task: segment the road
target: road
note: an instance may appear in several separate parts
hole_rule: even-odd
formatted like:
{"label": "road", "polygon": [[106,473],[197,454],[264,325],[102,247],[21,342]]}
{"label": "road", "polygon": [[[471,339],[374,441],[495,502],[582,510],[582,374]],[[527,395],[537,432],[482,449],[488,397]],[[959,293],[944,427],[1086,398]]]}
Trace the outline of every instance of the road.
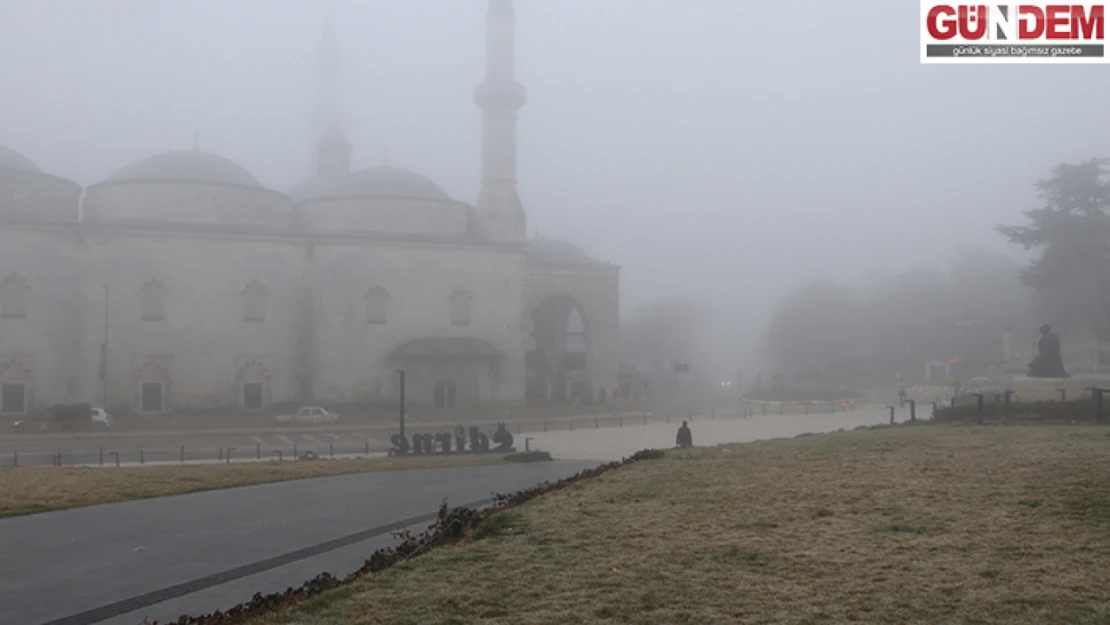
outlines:
{"label": "road", "polygon": [[[0,625],[83,625],[95,623],[137,625],[143,618],[171,622],[184,613],[197,614],[228,608],[258,592],[275,592],[299,584],[324,570],[342,576],[358,568],[371,551],[395,542],[389,533],[407,525],[424,529],[431,520],[418,518],[436,511],[444,497],[453,506],[486,500],[494,492],[510,492],[566,477],[599,463],[579,461],[363,474],[295,481],[99,506],[0,520]],[[329,551],[322,542],[350,543]],[[287,558],[266,562],[285,553]]]}
{"label": "road", "polygon": [[333,451],[338,455],[386,451],[390,448],[388,432],[330,430],[325,426],[309,433],[299,432],[276,433],[272,430],[260,430],[257,434],[200,432],[196,434],[183,433],[153,434],[146,437],[113,437],[10,439],[0,442],[0,463],[7,465],[17,462],[21,466],[51,466],[54,455],[60,453],[64,466],[100,463],[102,450],[105,465],[115,463],[115,451],[122,463],[147,462],[176,462],[181,460],[183,452],[185,461],[224,459],[230,448],[233,458],[276,458],[280,449],[284,458],[309,450],[325,457]]}
{"label": "road", "polygon": [[[335,424],[312,427],[260,428],[253,430],[204,430],[169,432],[112,432],[91,434],[0,436],[0,465],[50,466],[58,453],[64,466],[80,465],[115,464],[117,454],[123,464],[167,462],[211,461],[225,459],[230,448],[233,459],[277,458],[279,451],[283,459],[310,450],[322,456],[386,452],[391,446],[389,441],[396,428],[366,425]],[[545,433],[574,432],[585,430],[628,428],[679,423],[684,416],[626,414],[619,416],[578,417],[547,421],[509,423],[509,429],[516,437],[516,447],[523,448],[526,437],[535,436],[540,441]],[[767,417],[809,414],[834,416],[823,406],[810,407],[788,406],[780,416],[774,406],[767,410]],[[406,434],[450,432],[455,428],[450,424],[431,425],[412,424],[406,428]],[[849,411],[836,410],[836,415],[849,416],[885,408],[861,405]],[[716,414],[717,420],[736,419],[739,413],[727,414]],[[929,406],[918,406],[919,415],[929,414]],[[487,424],[481,428],[490,436],[494,429]],[[705,422],[707,415],[696,415],[696,422]],[[762,416],[762,408],[757,408],[757,416]]]}

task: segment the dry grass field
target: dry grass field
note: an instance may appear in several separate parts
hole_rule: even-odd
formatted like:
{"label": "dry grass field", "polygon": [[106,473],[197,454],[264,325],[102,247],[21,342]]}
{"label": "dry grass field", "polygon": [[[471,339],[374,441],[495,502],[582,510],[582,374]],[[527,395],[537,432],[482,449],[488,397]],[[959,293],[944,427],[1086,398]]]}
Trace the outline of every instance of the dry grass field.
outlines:
{"label": "dry grass field", "polygon": [[920,624],[1110,623],[1110,504],[1110,437],[1106,428],[1075,426],[989,427],[927,426],[886,428],[732,446],[667,452],[663,459],[643,461],[556,492],[491,517],[469,538],[257,622],[253,625],[421,624],[713,623],[828,623]]}
{"label": "dry grass field", "polygon": [[89,468],[13,467],[0,468],[0,518],[92,505],[181,494],[256,484],[366,472],[474,466],[504,462],[505,457],[498,454],[470,455],[342,460],[216,464],[204,465]]}

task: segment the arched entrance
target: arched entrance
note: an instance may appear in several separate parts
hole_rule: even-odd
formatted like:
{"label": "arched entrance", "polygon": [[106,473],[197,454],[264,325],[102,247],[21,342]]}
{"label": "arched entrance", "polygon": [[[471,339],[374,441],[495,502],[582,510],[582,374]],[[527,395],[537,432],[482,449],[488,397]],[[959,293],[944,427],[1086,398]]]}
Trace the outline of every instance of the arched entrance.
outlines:
{"label": "arched entrance", "polygon": [[529,319],[526,360],[526,399],[533,403],[568,403],[576,401],[591,401],[593,394],[587,363],[590,338],[588,322],[578,302],[568,295],[562,294],[549,297],[541,301],[532,312]]}

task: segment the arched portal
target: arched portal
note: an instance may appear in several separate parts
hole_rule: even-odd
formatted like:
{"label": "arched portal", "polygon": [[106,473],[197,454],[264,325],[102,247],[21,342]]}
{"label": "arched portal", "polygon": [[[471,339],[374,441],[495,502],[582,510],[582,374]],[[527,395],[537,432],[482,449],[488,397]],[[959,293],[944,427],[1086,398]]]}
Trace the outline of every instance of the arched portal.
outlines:
{"label": "arched portal", "polygon": [[578,302],[568,295],[560,294],[543,299],[531,313],[526,357],[527,377],[526,398],[533,403],[568,403],[576,401],[589,401],[593,395],[588,364],[588,353],[590,346],[590,337],[588,320]]}

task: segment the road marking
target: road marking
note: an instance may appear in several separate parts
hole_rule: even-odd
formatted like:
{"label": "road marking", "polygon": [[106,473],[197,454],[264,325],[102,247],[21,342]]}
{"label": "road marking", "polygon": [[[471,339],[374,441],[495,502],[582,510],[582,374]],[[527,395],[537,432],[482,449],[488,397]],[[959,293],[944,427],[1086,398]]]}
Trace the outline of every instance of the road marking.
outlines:
{"label": "road marking", "polygon": [[370,440],[374,440],[371,437],[365,434],[356,432],[357,433],[354,433],[355,436]]}
{"label": "road marking", "polygon": [[296,443],[289,438],[283,435],[276,435],[278,439],[282,442],[288,445],[293,445]]}
{"label": "road marking", "polygon": [[333,439],[339,441],[339,440],[343,440],[342,437],[336,434],[332,433],[327,433],[327,436]]}
{"label": "road marking", "polygon": [[259,445],[264,445],[268,444],[260,437],[258,436],[250,436],[250,439],[254,442]]}
{"label": "road marking", "polygon": [[307,434],[303,434],[302,437],[310,441],[318,444],[322,444],[322,441],[311,435]]}
{"label": "road marking", "polygon": [[[218,586],[262,572],[394,532],[398,529],[424,523],[438,518],[438,512],[412,517],[347,535],[255,562],[143,594],[51,621],[45,625],[65,625],[97,623],[170,600]],[[483,508],[494,503],[492,497],[462,504],[462,508]]]}

